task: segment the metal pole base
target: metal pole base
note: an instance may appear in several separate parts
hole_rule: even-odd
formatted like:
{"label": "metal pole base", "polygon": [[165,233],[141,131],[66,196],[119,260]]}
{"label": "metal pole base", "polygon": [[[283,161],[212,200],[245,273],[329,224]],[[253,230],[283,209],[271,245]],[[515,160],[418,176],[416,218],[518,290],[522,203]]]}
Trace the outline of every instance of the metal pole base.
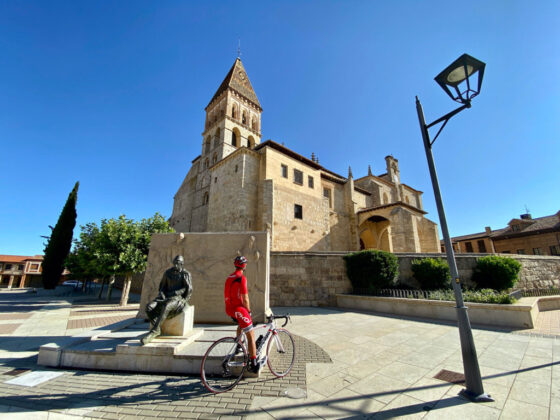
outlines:
{"label": "metal pole base", "polygon": [[458,395],[464,398],[469,400],[469,401],[478,403],[481,402],[494,402],[495,400],[488,394],[484,394],[476,395],[466,389],[464,389],[460,391]]}

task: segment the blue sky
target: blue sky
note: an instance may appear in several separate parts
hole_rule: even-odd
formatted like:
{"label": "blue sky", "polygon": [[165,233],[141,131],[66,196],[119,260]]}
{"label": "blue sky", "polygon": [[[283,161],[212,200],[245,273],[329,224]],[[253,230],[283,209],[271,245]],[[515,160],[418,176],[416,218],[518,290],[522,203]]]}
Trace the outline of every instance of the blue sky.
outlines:
{"label": "blue sky", "polygon": [[444,68],[465,51],[487,64],[482,91],[471,107],[450,121],[433,147],[451,236],[501,228],[528,208],[535,218],[559,211],[560,157],[560,1],[475,1],[459,3],[439,1],[200,1],[37,2],[1,0],[0,9],[0,140],[2,151],[0,226],[0,254],[32,255],[43,252],[43,236],[48,234],[76,180],[81,181],[77,208],[79,225],[124,214],[135,219],[152,216],[156,211],[170,217],[174,195],[201,147],[205,107],[235,60],[240,38],[243,62],[263,108],[262,139],[274,139],[306,157],[315,152],[324,167],[346,176],[350,164],[355,178],[365,175],[369,164],[376,175],[385,172],[384,156],[391,154],[399,160],[402,182],[424,192],[424,206],[429,218],[439,223],[413,99],[419,95],[428,123],[456,107],[432,79]]}

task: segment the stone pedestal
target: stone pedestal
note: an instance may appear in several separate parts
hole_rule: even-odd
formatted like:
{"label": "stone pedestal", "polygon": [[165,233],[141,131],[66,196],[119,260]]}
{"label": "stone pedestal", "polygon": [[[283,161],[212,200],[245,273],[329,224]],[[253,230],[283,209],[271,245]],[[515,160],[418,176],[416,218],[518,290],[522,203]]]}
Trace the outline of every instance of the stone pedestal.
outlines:
{"label": "stone pedestal", "polygon": [[193,329],[194,317],[194,306],[188,305],[181,314],[174,317],[163,322],[162,327],[162,336],[185,336],[189,334]]}

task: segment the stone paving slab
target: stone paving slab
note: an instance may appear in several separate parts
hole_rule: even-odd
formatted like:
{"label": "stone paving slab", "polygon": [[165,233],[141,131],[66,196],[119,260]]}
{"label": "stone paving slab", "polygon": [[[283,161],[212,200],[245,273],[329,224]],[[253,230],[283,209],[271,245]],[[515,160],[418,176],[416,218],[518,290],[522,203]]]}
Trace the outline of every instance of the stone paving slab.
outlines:
{"label": "stone paving slab", "polygon": [[[551,419],[560,418],[560,340],[554,336],[544,336],[534,331],[524,335],[516,332],[473,328],[485,390],[497,399],[492,403],[474,404],[466,401],[456,395],[463,387],[434,379],[435,375],[443,369],[462,373],[461,354],[457,327],[452,324],[409,318],[337,310],[332,308],[278,308],[275,313],[291,312],[293,321],[288,327],[290,331],[313,346],[298,346],[298,352],[311,360],[299,365],[284,379],[269,378],[264,374],[259,378],[245,380],[231,392],[215,395],[207,393],[196,376],[142,375],[72,370],[62,370],[64,375],[35,387],[6,386],[5,381],[14,377],[6,374],[17,366],[37,369],[35,354],[17,346],[16,342],[25,338],[17,332],[15,337],[0,337],[0,417],[12,418],[13,413],[22,414],[28,418],[50,418],[57,415],[85,418],[250,418],[255,419],[292,418],[450,418]],[[70,318],[70,306],[59,301],[41,313],[53,312],[48,321],[57,327],[42,326],[57,332],[54,337],[64,337],[66,325],[57,320]],[[313,353],[320,359],[327,356],[332,363],[313,363]],[[231,326],[212,327],[208,330],[232,330]],[[22,329],[35,320],[35,315],[24,322]],[[0,305],[8,306],[0,293]],[[36,340],[48,338],[43,336],[29,337]]]}

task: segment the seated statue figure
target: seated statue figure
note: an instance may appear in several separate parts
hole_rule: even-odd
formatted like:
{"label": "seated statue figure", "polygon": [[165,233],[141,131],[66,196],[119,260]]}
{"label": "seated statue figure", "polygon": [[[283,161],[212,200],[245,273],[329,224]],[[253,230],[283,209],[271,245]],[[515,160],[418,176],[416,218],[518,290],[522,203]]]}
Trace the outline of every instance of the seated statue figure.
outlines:
{"label": "seated statue figure", "polygon": [[180,314],[188,304],[188,301],[192,293],[191,275],[184,267],[184,260],[182,256],[178,255],[173,259],[174,266],[166,270],[162,278],[159,288],[159,292],[155,300],[146,305],[146,311],[147,317],[152,324],[152,327],[149,333],[140,340],[143,345],[147,344],[161,334],[161,326],[164,321],[172,318]]}

